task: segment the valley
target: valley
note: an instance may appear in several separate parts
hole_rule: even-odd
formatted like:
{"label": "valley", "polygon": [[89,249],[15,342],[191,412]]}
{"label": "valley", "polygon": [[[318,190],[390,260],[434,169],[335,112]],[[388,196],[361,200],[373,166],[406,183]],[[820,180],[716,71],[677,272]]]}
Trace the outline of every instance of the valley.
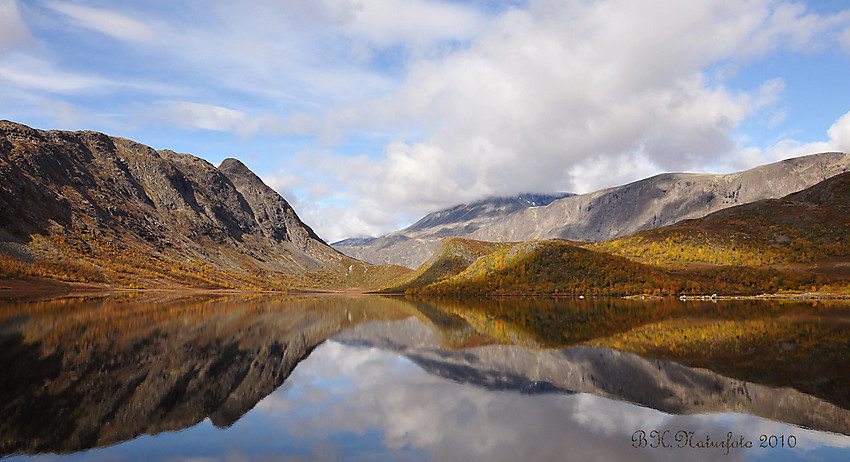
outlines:
{"label": "valley", "polygon": [[[373,292],[449,296],[535,295],[558,296],[652,296],[749,295],[784,293],[850,294],[850,177],[850,156],[842,153],[813,154],[729,175],[666,174],[588,194],[528,194],[510,198],[495,198],[432,213],[407,229],[379,238],[345,240],[330,247],[301,219],[291,205],[240,161],[228,158],[217,167],[199,158],[166,150],[157,151],[132,141],[93,132],[43,131],[4,121],[0,125],[0,277],[6,290],[29,287],[56,290],[95,290],[118,289],[279,291],[290,292]],[[408,254],[408,258],[374,257],[369,248]],[[397,262],[377,264],[366,261],[377,258]],[[421,260],[415,269],[406,266]]]}

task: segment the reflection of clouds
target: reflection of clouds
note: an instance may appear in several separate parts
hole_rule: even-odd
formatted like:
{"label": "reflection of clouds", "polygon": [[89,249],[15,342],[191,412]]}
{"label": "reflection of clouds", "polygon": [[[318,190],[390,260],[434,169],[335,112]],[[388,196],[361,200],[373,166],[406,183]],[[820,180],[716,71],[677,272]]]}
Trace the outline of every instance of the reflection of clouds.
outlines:
{"label": "reflection of clouds", "polygon": [[796,450],[812,450],[823,447],[850,448],[850,437],[843,435],[806,429],[779,422],[763,419],[755,419],[745,414],[725,414],[717,416],[706,416],[706,420],[713,420],[718,426],[734,428],[742,428],[747,429],[747,434],[752,436],[755,443],[759,435],[794,435],[797,439]]}
{"label": "reflection of clouds", "polygon": [[[666,461],[823,460],[823,448],[834,447],[847,457],[850,437],[800,429],[790,425],[741,414],[673,415],[589,394],[554,394],[526,395],[509,391],[494,391],[459,383],[427,373],[408,360],[380,349],[326,341],[293,371],[287,382],[226,431],[215,428],[209,420],[182,432],[141,437],[124,445],[68,456],[69,460],[94,461],[232,462],[371,461],[427,460],[442,461],[518,461],[525,462],[561,460],[596,461]],[[707,434],[714,440],[724,440],[728,431],[754,442],[754,449],[733,449],[727,456],[722,449],[676,449],[675,431],[693,432],[693,442],[704,441]],[[637,430],[669,430],[666,441],[675,447],[664,449],[632,448],[632,434]],[[757,449],[759,434],[796,435],[796,449]],[[65,460],[65,457],[41,456],[33,460]]]}
{"label": "reflection of clouds", "polygon": [[[630,438],[635,430],[684,430],[694,432],[694,442],[709,437],[723,441],[728,431],[744,436],[757,446],[759,433],[794,435],[798,438],[797,458],[807,449],[830,445],[847,446],[850,442],[847,437],[807,431],[788,425],[740,414],[680,416],[661,413],[654,410],[586,394],[568,395],[524,395],[514,392],[492,391],[460,384],[426,373],[408,361],[374,348],[346,345],[331,341],[321,346],[295,370],[290,380],[299,382],[287,393],[275,393],[262,402],[258,409],[290,409],[289,414],[278,414],[279,424],[292,434],[322,439],[341,433],[361,434],[377,430],[387,448],[398,450],[408,448],[424,450],[435,460],[549,461],[554,460],[679,460],[683,457],[693,460],[742,460],[760,454],[756,449],[730,451],[728,456],[720,449],[634,449]],[[326,389],[329,382],[339,393],[322,402],[303,399],[311,388]],[[293,420],[292,414],[304,417]],[[675,443],[670,435],[668,442]]]}
{"label": "reflection of clouds", "polygon": [[667,418],[667,414],[651,409],[638,406],[624,406],[622,402],[604,399],[588,394],[579,394],[574,397],[576,404],[573,418],[577,423],[594,430],[609,434],[625,433],[629,435],[639,428],[660,428]]}

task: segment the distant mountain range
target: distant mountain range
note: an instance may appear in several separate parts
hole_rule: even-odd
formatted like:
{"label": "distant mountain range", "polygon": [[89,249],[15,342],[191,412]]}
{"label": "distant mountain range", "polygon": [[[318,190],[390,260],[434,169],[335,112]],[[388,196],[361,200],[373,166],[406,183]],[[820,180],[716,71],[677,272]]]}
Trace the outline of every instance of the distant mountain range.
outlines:
{"label": "distant mountain range", "polygon": [[462,204],[429,214],[404,230],[379,237],[350,238],[331,244],[335,248],[346,254],[365,261],[374,262],[387,263],[391,260],[402,266],[416,267],[430,257],[436,248],[434,243],[443,237],[466,236],[486,227],[496,225],[508,215],[527,208],[545,206],[559,199],[572,196],[571,192],[555,194],[522,194],[510,197],[493,197],[466,204]]}
{"label": "distant mountain range", "polygon": [[827,179],[811,187],[778,199],[766,199],[717,211],[705,216],[599,243],[587,243],[559,240],[538,240],[515,243],[495,243],[459,238],[443,238],[432,256],[416,270],[396,280],[396,286],[385,290],[441,295],[560,295],[703,294],[709,293],[756,294],[790,291],[813,291],[847,293],[850,263],[850,171]]}
{"label": "distant mountain range", "polygon": [[410,227],[373,239],[333,243],[335,248],[352,257],[375,264],[395,264],[415,268],[422,264],[433,254],[443,237],[456,237],[495,242],[511,242],[557,238],[579,241],[597,242],[629,235],[638,231],[670,225],[685,219],[698,218],[718,210],[763,199],[776,198],[798,191],[850,169],[850,154],[831,152],[790,159],[731,174],[695,174],[675,173],[663,174],[628,184],[581,195],[538,196],[541,200],[529,201],[520,196],[514,199],[502,198],[461,205],[430,214]]}
{"label": "distant mountain range", "polygon": [[237,159],[225,159],[218,168],[199,158],[166,150],[156,151],[139,143],[94,132],[41,131],[3,120],[0,124],[0,253],[13,258],[1,259],[0,276],[13,277],[41,276],[72,282],[92,282],[134,287],[193,286],[197,287],[280,288],[311,285],[314,281],[366,276],[373,268],[333,250],[302,222],[289,204]]}

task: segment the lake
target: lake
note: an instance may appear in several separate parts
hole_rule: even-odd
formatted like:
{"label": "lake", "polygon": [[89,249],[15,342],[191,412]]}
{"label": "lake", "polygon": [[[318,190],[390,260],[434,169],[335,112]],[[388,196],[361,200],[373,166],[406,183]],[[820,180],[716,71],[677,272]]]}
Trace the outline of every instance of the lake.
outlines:
{"label": "lake", "polygon": [[594,299],[522,299],[434,300],[369,296],[180,295],[167,293],[132,293],[20,298],[0,302],[0,456],[5,460],[199,461],[406,460],[414,461],[697,460],[850,460],[850,344],[850,305],[841,302],[709,301]]}

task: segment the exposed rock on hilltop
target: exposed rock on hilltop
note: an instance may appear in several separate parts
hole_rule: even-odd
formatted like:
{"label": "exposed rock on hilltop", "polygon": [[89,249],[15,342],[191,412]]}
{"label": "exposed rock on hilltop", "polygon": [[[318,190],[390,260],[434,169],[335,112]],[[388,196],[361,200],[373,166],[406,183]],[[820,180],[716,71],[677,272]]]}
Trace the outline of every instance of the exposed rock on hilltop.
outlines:
{"label": "exposed rock on hilltop", "polygon": [[324,243],[313,231],[300,220],[290,205],[274,190],[262,182],[262,180],[237,159],[229,158],[223,161],[218,168],[232,183],[247,202],[262,233],[267,237],[279,242],[292,242],[298,249],[307,252],[313,243]]}
{"label": "exposed rock on hilltop", "polygon": [[[93,281],[143,286],[182,285],[213,287],[284,287],[303,283],[307,273],[351,271],[353,265],[364,266],[332,250],[299,218],[287,202],[236,159],[225,160],[219,168],[199,158],[166,150],[158,151],[138,143],[93,132],[41,131],[3,120],[0,125],[0,251],[5,251],[5,277],[41,275],[72,281]],[[36,266],[21,267],[9,262],[8,255]]]}
{"label": "exposed rock on hilltop", "polygon": [[432,214],[406,229],[383,236],[361,245],[339,245],[335,247],[351,256],[372,263],[392,263],[415,268],[428,259],[436,248],[440,238],[451,236],[494,242],[522,241],[554,238],[596,242],[624,236],[643,230],[669,225],[685,219],[697,218],[728,207],[764,199],[781,197],[805,188],[850,169],[850,154],[833,152],[811,155],[787,160],[736,173],[723,175],[670,173],[659,175],[622,186],[558,199],[546,204],[521,208],[487,216],[486,221],[470,221],[456,220],[449,228],[433,217],[452,215],[469,206],[461,206]]}

